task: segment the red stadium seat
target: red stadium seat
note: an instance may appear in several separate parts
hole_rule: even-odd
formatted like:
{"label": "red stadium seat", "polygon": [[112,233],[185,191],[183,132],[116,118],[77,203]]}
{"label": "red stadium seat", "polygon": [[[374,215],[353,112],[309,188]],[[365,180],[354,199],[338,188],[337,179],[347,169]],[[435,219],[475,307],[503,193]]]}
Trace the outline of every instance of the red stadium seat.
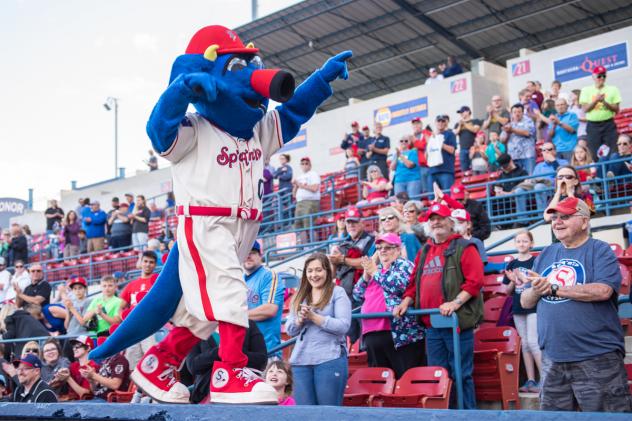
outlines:
{"label": "red stadium seat", "polygon": [[612,250],[618,258],[619,257],[624,255],[624,251],[622,247],[619,244],[615,243],[611,243],[610,246]]}
{"label": "red stadium seat", "polygon": [[474,332],[474,368],[473,375],[477,400],[488,401],[501,401],[503,410],[511,409],[510,402],[514,403],[514,409],[520,409],[520,400],[518,394],[518,388],[520,361],[520,338],[516,330],[510,327],[495,327],[491,328],[482,328]]}
{"label": "red stadium seat", "polygon": [[507,297],[500,296],[490,299],[484,303],[484,316],[483,321],[481,325],[481,329],[486,328],[496,327],[498,321],[503,307]]}
{"label": "red stadium seat", "polygon": [[630,287],[632,282],[632,275],[630,271],[629,267],[619,262],[619,266],[622,278],[621,287],[619,293],[623,295],[629,295],[630,291]]}
{"label": "red stadium seat", "polygon": [[390,368],[376,367],[358,368],[348,380],[345,391],[343,401],[343,406],[369,406],[369,402],[370,396],[382,393],[387,394],[391,394],[395,386],[395,373]]}
{"label": "red stadium seat", "polygon": [[448,409],[452,382],[445,368],[432,366],[428,367],[417,367],[407,370],[397,382],[393,394],[379,393],[370,398],[370,406],[393,407],[424,408],[441,409]]}
{"label": "red stadium seat", "polygon": [[131,402],[135,392],[136,392],[137,388],[134,382],[130,381],[130,383],[127,391],[115,391],[108,393],[107,398],[107,402],[112,403],[127,403]]}
{"label": "red stadium seat", "polygon": [[509,254],[505,255],[496,255],[488,256],[488,262],[493,263],[508,263],[513,260],[515,260],[513,256]]}
{"label": "red stadium seat", "polygon": [[358,340],[353,344],[349,347],[348,364],[348,375],[352,376],[355,371],[360,368],[366,368],[368,365],[368,358],[366,352],[360,352],[359,349],[360,341]]}
{"label": "red stadium seat", "polygon": [[628,378],[628,383],[630,390],[631,394],[632,392],[632,364],[625,364],[625,366]]}
{"label": "red stadium seat", "polygon": [[492,298],[498,296],[507,296],[505,291],[506,287],[502,282],[504,276],[497,274],[493,274],[491,275],[485,275],[483,281],[483,286],[482,288],[484,300],[487,301]]}

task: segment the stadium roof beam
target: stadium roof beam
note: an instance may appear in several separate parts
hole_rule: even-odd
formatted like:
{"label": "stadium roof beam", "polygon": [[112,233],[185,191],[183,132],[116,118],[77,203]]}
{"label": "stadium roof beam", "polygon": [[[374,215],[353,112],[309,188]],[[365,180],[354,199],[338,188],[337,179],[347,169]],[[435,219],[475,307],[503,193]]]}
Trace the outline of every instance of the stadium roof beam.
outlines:
{"label": "stadium roof beam", "polygon": [[427,26],[464,52],[473,59],[482,57],[481,52],[474,48],[468,43],[457,38],[453,33],[419,10],[413,5],[406,0],[391,0],[397,5],[409,13],[423,24]]}

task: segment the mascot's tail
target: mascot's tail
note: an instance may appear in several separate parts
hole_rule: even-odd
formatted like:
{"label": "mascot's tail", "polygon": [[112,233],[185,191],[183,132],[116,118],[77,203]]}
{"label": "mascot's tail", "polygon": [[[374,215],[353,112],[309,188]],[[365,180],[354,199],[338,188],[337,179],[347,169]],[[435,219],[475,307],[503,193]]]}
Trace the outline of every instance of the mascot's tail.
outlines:
{"label": "mascot's tail", "polygon": [[155,283],[147,294],[141,301],[130,313],[121,324],[108,339],[89,354],[89,359],[100,360],[109,357],[137,343],[153,334],[166,324],[174,314],[182,295],[182,289],[180,283],[178,269],[178,262],[179,254],[176,242],[169,254],[166,262]]}

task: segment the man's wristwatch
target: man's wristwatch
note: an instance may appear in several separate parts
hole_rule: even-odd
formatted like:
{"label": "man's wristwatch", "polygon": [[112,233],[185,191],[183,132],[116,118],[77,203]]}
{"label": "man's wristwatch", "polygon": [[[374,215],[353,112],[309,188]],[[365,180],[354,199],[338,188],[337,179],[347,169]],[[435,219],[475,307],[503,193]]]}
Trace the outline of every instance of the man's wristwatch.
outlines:
{"label": "man's wristwatch", "polygon": [[557,293],[559,289],[559,285],[557,284],[552,284],[551,287],[551,296],[556,297],[557,297]]}
{"label": "man's wristwatch", "polygon": [[462,306],[464,302],[464,301],[457,297],[453,301],[459,305],[460,306]]}

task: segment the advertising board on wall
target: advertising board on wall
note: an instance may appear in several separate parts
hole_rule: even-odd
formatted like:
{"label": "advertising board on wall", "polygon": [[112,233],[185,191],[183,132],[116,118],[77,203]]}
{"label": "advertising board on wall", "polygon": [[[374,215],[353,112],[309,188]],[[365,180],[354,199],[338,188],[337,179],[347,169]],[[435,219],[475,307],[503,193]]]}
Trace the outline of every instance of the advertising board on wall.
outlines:
{"label": "advertising board on wall", "polygon": [[607,71],[628,67],[628,46],[627,42],[617,44],[565,58],[553,61],[554,79],[565,82],[590,76],[594,67],[599,66],[604,66]]}
{"label": "advertising board on wall", "polygon": [[414,118],[424,118],[428,116],[428,97],[426,96],[397,104],[384,107],[374,110],[374,121],[380,123],[385,127],[402,123],[408,123]]}
{"label": "advertising board on wall", "polygon": [[293,139],[282,147],[277,153],[286,153],[292,150],[302,148],[307,146],[307,134],[305,128],[301,128],[297,134],[294,139]]}
{"label": "advertising board on wall", "polygon": [[0,228],[8,228],[11,218],[16,216],[20,216],[24,214],[28,208],[28,202],[24,200],[15,198],[4,198],[0,198]]}

